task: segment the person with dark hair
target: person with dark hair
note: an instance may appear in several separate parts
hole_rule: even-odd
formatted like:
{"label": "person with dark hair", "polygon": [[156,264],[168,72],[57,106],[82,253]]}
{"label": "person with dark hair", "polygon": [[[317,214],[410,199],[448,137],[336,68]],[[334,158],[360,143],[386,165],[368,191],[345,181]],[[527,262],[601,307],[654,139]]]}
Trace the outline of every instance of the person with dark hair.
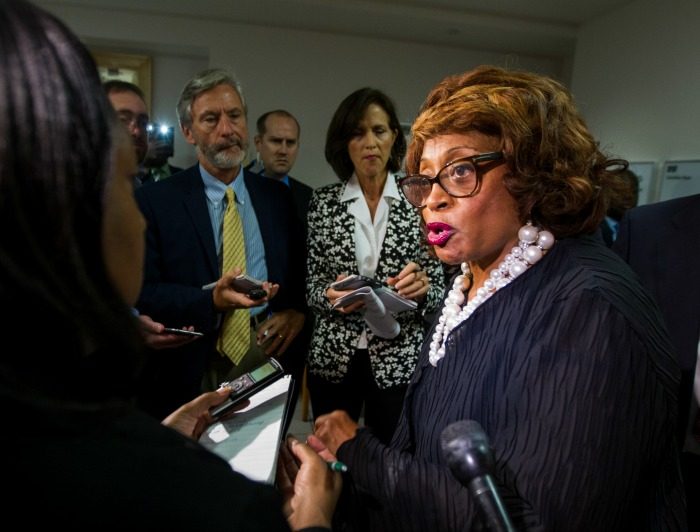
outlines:
{"label": "person with dark hair", "polygon": [[[317,318],[307,362],[307,380],[313,416],[317,416],[339,409],[345,410],[357,421],[364,410],[364,420],[382,440],[388,441],[396,426],[406,386],[415,366],[418,350],[425,333],[423,315],[436,309],[444,286],[444,277],[439,261],[428,253],[428,247],[420,241],[419,217],[397,188],[396,180],[406,151],[406,143],[393,102],[381,91],[371,88],[362,88],[347,96],[335,111],[327,132],[325,156],[341,182],[314,189],[309,212],[309,247],[307,263],[307,302]],[[331,283],[350,274],[358,274],[372,278],[397,290],[399,294],[418,302],[417,308],[392,315],[377,298],[333,310],[332,304],[346,292],[328,287]],[[367,321],[368,312],[389,324],[385,335]]]}
{"label": "person with dark hair", "polygon": [[[353,530],[479,530],[488,526],[482,516],[484,499],[467,487],[472,478],[488,473],[515,530],[617,531],[622,530],[685,530],[685,507],[675,434],[679,372],[675,353],[657,305],[624,261],[602,243],[596,233],[607,209],[610,182],[627,165],[602,153],[563,84],[539,74],[483,66],[443,79],[429,93],[412,127],[412,139],[400,188],[422,217],[425,235],[440,260],[460,267],[425,343],[407,391],[401,419],[389,446],[341,411],[316,418],[314,434],[306,440],[327,459],[341,459],[352,473],[343,486]],[[484,456],[483,437],[466,434],[450,442],[464,446],[462,473],[454,474],[442,438],[456,422],[480,424],[492,450],[493,463],[469,461]]]}
{"label": "person with dark hair", "polygon": [[[25,339],[20,346],[5,346],[0,357],[0,413],[6,428],[0,447],[2,473],[6,488],[2,505],[4,518],[22,528],[33,527],[39,519],[58,528],[74,530],[197,530],[205,526],[220,530],[281,530],[328,526],[341,479],[306,444],[292,441],[281,449],[282,465],[278,479],[290,501],[283,512],[281,495],[273,487],[252,481],[233,471],[228,463],[195,441],[211,418],[207,410],[227,399],[228,390],[207,393],[173,411],[162,423],[134,408],[134,390],[145,355],[137,323],[130,309],[140,290],[143,268],[145,222],[134,199],[132,178],[137,166],[133,147],[101,87],[96,66],[86,47],[61,21],[42,9],[21,0],[4,1],[0,10],[0,209],[0,302],[11,311],[4,316],[8,328]],[[298,470],[292,492],[289,479]]]}
{"label": "person with dark hair", "polygon": [[600,227],[603,240],[608,247],[612,246],[617,237],[619,224],[626,211],[636,206],[638,201],[639,189],[639,179],[637,175],[628,168],[619,173],[618,179],[611,182],[609,186],[610,192],[609,206],[605,217]]}
{"label": "person with dark hair", "polygon": [[[149,116],[143,91],[135,84],[123,80],[114,79],[103,82],[103,88],[116,112],[119,120],[126,128],[132,140],[138,164],[143,162],[147,154],[148,149],[147,128],[149,121]],[[142,185],[140,179],[136,178],[135,183],[138,186]]]}
{"label": "person with dark hair", "polygon": [[[287,373],[295,377],[291,401],[298,392],[305,353],[296,340],[305,322],[304,261],[298,251],[303,245],[288,187],[274,180],[265,179],[244,170],[243,165],[248,147],[247,108],[240,83],[226,70],[211,68],[198,73],[186,83],[176,105],[181,130],[186,140],[196,148],[197,164],[166,179],[136,190],[136,199],[147,221],[147,238],[144,285],[137,303],[138,310],[165,324],[190,324],[206,336],[183,346],[152,353],[146,370],[147,380],[139,399],[142,407],[159,418],[175,407],[204,391],[216,389],[221,382],[233,380],[254,368],[270,355],[278,358]],[[233,278],[242,273],[264,282],[268,295],[254,298],[233,288]],[[224,220],[228,213],[238,220],[230,247],[225,249]],[[234,263],[225,262],[227,251],[234,249],[235,242],[241,243]]]}
{"label": "person with dark hair", "polygon": [[[146,108],[145,97],[143,92],[136,84],[122,80],[113,79],[103,82],[102,87],[117,114],[119,120],[126,130],[132,141],[139,169],[134,175],[134,187],[142,186],[146,175],[142,166],[148,150],[147,129],[149,118]],[[177,347],[192,342],[195,338],[165,332],[165,325],[159,322],[154,321],[150,316],[139,314],[138,310],[133,309],[140,322],[142,335],[148,346],[154,349],[161,349]],[[185,326],[187,330],[192,330],[194,326]]]}

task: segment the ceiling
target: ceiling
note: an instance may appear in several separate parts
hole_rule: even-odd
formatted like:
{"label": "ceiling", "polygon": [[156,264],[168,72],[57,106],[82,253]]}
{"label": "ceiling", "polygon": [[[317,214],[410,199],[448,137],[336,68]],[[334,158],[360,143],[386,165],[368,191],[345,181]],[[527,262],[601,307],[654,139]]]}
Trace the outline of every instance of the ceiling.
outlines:
{"label": "ceiling", "polygon": [[172,15],[284,28],[393,39],[428,44],[435,44],[497,52],[563,58],[574,52],[577,29],[583,24],[636,0],[492,0],[488,2],[480,0],[45,0],[41,3],[116,9],[154,14],[165,13]]}

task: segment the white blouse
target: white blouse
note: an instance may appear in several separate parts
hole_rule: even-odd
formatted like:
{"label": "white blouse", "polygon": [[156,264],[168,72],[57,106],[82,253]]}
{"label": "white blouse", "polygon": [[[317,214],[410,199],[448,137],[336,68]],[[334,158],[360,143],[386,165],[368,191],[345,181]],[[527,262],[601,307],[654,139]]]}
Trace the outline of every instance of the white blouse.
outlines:
{"label": "white blouse", "polygon": [[[388,174],[380,200],[375,213],[374,220],[372,220],[369,208],[364,196],[357,176],[354,172],[348,181],[340,202],[348,202],[348,213],[352,215],[355,221],[354,228],[355,253],[359,274],[370,277],[374,277],[387,227],[390,208],[393,201],[399,201],[400,198],[395,175],[391,173]],[[358,339],[356,347],[362,349],[367,347],[366,333],[364,330]]]}

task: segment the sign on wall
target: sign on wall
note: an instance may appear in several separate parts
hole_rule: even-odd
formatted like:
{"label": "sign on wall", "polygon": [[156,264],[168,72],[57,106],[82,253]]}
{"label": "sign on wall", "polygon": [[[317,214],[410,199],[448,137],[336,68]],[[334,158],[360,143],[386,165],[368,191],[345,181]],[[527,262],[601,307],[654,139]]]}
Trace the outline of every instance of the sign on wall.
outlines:
{"label": "sign on wall", "polygon": [[663,165],[660,183],[660,188],[659,201],[696,194],[700,193],[700,160],[690,160],[688,161],[667,161]]}

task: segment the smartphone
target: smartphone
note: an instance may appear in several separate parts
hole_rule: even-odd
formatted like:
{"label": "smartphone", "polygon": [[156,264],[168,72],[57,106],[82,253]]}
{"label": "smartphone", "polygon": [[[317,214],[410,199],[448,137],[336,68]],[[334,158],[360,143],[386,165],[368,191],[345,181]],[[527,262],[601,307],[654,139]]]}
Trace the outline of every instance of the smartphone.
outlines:
{"label": "smartphone", "polygon": [[265,387],[281,378],[284,374],[284,370],[281,364],[275,358],[269,358],[265,362],[249,372],[239,377],[232,381],[221,383],[221,386],[228,386],[232,390],[228,398],[222,403],[210,409],[210,414],[215,418],[222,416],[241,402],[247,399]]}
{"label": "smartphone", "polygon": [[201,337],[205,335],[202,332],[186,330],[185,329],[165,327],[163,331],[165,333],[167,333],[188,336]]}
{"label": "smartphone", "polygon": [[380,282],[372,278],[362,275],[352,274],[339,281],[336,281],[330,284],[330,288],[337,290],[346,290],[355,289],[366,286],[369,286],[373,288],[378,288],[382,286]]}
{"label": "smartphone", "polygon": [[262,281],[253,278],[244,274],[241,274],[235,278],[232,284],[234,288],[238,291],[246,294],[249,299],[256,300],[261,299],[267,295],[267,292],[262,288],[263,284]]}

